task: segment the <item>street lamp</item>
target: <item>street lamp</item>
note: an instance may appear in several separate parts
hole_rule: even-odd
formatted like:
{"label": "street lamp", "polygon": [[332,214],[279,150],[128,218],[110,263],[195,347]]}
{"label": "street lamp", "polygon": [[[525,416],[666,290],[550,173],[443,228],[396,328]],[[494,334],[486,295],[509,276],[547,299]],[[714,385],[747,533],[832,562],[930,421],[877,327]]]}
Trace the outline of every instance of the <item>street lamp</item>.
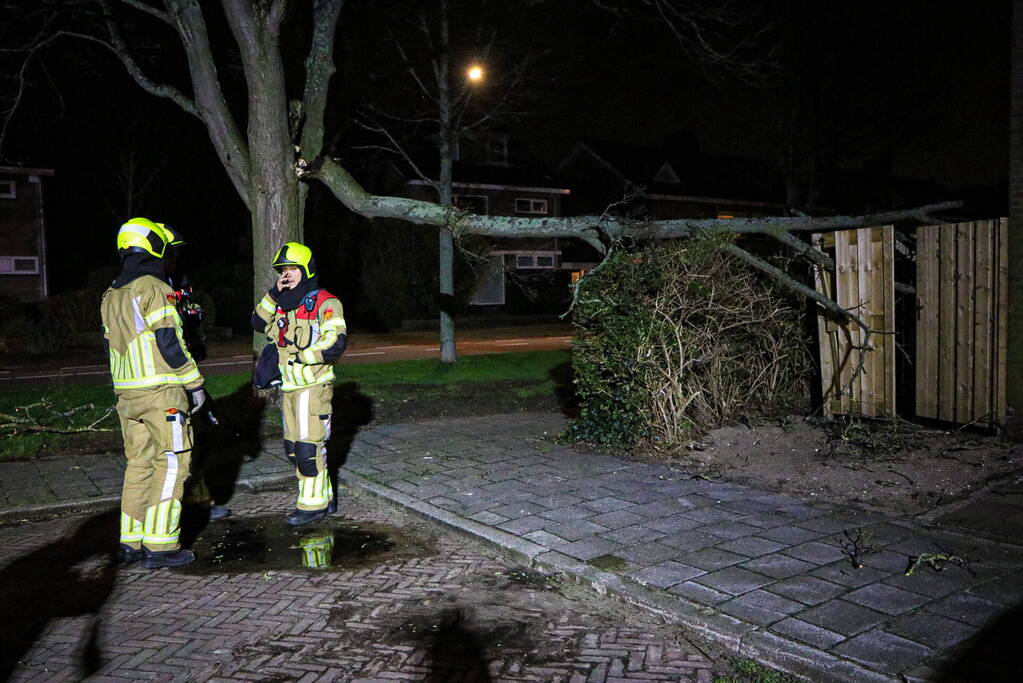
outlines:
{"label": "street lamp", "polygon": [[482,66],[475,64],[470,66],[467,70],[466,74],[469,81],[474,83],[479,82],[482,80],[484,74]]}

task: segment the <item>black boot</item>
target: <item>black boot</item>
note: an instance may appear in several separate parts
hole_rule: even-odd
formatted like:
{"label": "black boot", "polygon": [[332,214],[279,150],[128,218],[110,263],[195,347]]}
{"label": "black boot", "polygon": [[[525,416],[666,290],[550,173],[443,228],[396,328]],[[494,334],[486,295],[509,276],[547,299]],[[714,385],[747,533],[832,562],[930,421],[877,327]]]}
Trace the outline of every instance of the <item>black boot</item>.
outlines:
{"label": "black boot", "polygon": [[142,559],[143,553],[141,549],[136,549],[121,542],[118,549],[118,561],[123,564],[132,564]]}
{"label": "black boot", "polygon": [[232,512],[229,507],[213,504],[210,508],[210,515],[209,520],[214,521],[224,519],[231,516]]}
{"label": "black boot", "polygon": [[296,509],[287,516],[287,523],[292,526],[300,526],[319,521],[325,519],[327,512],[327,508],[311,511]]}
{"label": "black boot", "polygon": [[147,569],[153,569],[165,567],[175,567],[189,564],[195,560],[195,556],[192,551],[185,549],[181,549],[170,551],[150,551],[144,548],[143,551],[142,566]]}
{"label": "black boot", "polygon": [[334,514],[337,510],[337,503],[336,499],[331,499],[326,509],[326,514]]}

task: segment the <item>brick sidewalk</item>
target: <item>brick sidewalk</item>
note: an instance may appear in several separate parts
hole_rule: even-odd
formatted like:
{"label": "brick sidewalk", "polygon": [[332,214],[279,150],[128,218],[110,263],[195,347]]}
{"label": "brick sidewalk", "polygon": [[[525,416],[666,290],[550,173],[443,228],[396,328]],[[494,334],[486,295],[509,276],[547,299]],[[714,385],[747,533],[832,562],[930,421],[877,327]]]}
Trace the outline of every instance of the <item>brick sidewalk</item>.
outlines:
{"label": "brick sidewalk", "polygon": [[[257,572],[217,570],[208,563],[201,570],[147,571],[135,566],[117,570],[109,583],[91,588],[99,593],[96,613],[35,620],[25,615],[0,614],[35,632],[11,681],[79,681],[85,673],[90,681],[302,681],[463,680],[610,682],[628,680],[710,682],[714,675],[728,670],[638,610],[616,610],[590,590],[518,580],[523,570],[454,534],[438,534],[437,526],[412,519],[361,494],[343,499],[340,515],[359,524],[384,524],[401,530],[411,542],[430,546],[428,551],[399,552],[346,569],[306,571],[293,556]],[[90,521],[77,517],[0,529],[0,543],[29,565],[37,566],[55,539],[71,535]],[[225,526],[236,529],[246,520],[266,515],[283,527],[282,511],[292,502],[288,493],[243,494],[234,501],[239,515]],[[30,585],[20,586],[23,591],[55,590],[66,594],[67,585]],[[103,573],[92,566],[85,576]]]}
{"label": "brick sidewalk", "polygon": [[[977,666],[985,639],[1001,637],[997,629],[1023,598],[1023,550],[1018,545],[988,541],[942,524],[796,500],[755,488],[686,478],[672,469],[558,445],[553,437],[566,426],[560,415],[515,414],[380,426],[360,432],[353,443],[343,475],[351,485],[500,546],[539,567],[564,572],[658,612],[743,655],[817,681],[937,680],[940,671]],[[287,464],[268,452],[251,464],[252,482],[288,479]],[[74,483],[60,482],[69,465],[57,458],[41,474],[50,485],[46,495],[74,497]],[[102,493],[120,475],[89,460],[80,474]],[[929,553],[949,553],[965,559],[965,564],[924,565],[906,576],[911,559]],[[23,468],[17,490],[33,496],[27,463],[0,463],[0,480],[8,481],[8,468]],[[844,545],[858,536],[867,548],[856,570]]]}

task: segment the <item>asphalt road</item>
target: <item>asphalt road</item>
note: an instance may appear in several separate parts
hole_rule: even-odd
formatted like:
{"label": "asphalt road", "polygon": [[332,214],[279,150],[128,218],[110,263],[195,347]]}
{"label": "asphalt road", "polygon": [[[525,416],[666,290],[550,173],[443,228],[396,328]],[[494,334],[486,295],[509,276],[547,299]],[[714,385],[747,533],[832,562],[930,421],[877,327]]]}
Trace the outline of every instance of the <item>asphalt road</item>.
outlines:
{"label": "asphalt road", "polygon": [[[21,361],[19,365],[9,364],[0,368],[0,390],[28,388],[51,385],[55,382],[72,380],[76,383],[102,384],[109,383],[109,370],[97,351],[77,354],[65,364],[53,358],[31,363],[31,359]],[[472,355],[520,351],[569,349],[571,338],[568,328],[544,326],[524,328],[502,328],[491,330],[469,330],[458,339],[457,347],[459,355]],[[439,350],[436,333],[419,332],[389,334],[351,335],[349,348],[339,361],[339,365],[432,358],[437,357]],[[211,356],[199,364],[203,375],[235,373],[251,369],[253,360],[251,353],[238,353],[245,348],[245,341],[211,346]]]}

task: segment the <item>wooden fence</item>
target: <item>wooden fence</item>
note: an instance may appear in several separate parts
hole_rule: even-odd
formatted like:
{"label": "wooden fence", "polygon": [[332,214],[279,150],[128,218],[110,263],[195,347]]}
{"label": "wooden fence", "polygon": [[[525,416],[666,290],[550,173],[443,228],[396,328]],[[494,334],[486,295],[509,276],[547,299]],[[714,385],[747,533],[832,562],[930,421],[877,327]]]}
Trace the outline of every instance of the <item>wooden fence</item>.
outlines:
{"label": "wooden fence", "polygon": [[856,324],[818,317],[824,414],[878,416],[895,415],[894,268],[894,242],[892,225],[815,235],[814,240],[819,248],[834,255],[836,272],[830,273],[817,268],[817,289],[846,309],[855,311],[874,332],[870,337],[868,351],[863,351],[865,334]]}
{"label": "wooden fence", "polygon": [[917,230],[916,412],[918,416],[965,424],[993,426],[1001,423],[1005,415],[1005,364],[1007,337],[1007,250],[1008,220],[1004,219],[922,227]]}

